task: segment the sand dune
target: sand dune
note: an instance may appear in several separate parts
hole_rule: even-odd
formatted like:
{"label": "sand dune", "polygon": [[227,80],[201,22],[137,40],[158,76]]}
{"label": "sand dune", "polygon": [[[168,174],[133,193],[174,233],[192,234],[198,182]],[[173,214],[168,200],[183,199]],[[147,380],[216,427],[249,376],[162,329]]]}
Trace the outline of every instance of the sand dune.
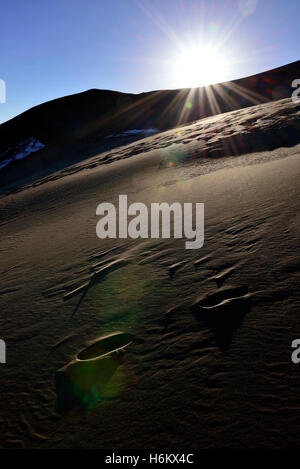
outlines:
{"label": "sand dune", "polygon": [[[281,67],[241,79],[200,88],[169,90],[162,90],[138,94],[129,94],[106,90],[95,89],[47,102],[35,107],[0,125],[0,187],[1,193],[14,189],[96,155],[145,137],[149,131],[165,131],[210,116],[241,109],[262,103],[273,102],[286,98],[290,98],[293,91],[292,82],[299,72],[299,61]],[[28,141],[35,142],[35,153],[21,160],[13,157],[7,158],[7,154],[15,156]],[[294,134],[287,136],[281,132],[273,143],[273,147],[285,145],[285,141],[294,140]],[[256,128],[257,135],[264,149],[264,129]],[[248,120],[249,130],[256,121],[256,116],[252,115],[252,120],[246,116]],[[106,138],[117,134],[119,138]],[[280,122],[284,123],[284,115]],[[41,150],[36,152],[38,145]],[[245,147],[249,147],[249,140]],[[249,150],[244,148],[243,153]]]}
{"label": "sand dune", "polygon": [[[0,199],[1,227],[1,307],[0,328],[7,345],[7,364],[1,368],[1,447],[169,448],[174,447],[212,448],[217,447],[286,447],[299,444],[298,424],[300,413],[299,370],[291,361],[291,342],[300,335],[299,316],[299,105],[287,99],[226,113],[163,132],[95,156],[36,181]],[[117,204],[118,194],[128,194],[128,202],[203,202],[205,206],[205,242],[201,250],[185,250],[184,239],[99,239],[96,235],[96,206],[105,200]],[[83,373],[101,373],[101,384],[90,392],[92,382],[86,377],[87,388],[76,394],[78,400],[67,411],[57,406],[56,372],[82,356]],[[120,332],[126,340],[104,346],[101,338]],[[94,357],[102,359],[87,370],[84,364]],[[123,350],[117,362],[113,353],[118,346]],[[111,358],[103,363],[103,350]],[[94,352],[87,343],[96,341]]]}

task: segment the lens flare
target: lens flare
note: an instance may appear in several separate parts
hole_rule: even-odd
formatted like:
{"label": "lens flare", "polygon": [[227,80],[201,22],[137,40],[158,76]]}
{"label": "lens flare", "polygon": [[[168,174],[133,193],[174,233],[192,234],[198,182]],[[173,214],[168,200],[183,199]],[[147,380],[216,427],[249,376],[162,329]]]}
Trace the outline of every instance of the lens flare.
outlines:
{"label": "lens flare", "polygon": [[218,32],[219,28],[219,25],[215,22],[211,22],[209,25],[209,29],[210,31],[215,33]]}

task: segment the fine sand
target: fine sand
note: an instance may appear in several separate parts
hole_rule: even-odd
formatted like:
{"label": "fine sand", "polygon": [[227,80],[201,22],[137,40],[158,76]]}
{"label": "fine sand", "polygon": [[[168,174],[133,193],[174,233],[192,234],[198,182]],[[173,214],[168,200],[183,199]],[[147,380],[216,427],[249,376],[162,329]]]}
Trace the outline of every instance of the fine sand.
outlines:
{"label": "fine sand", "polygon": [[[150,137],[74,165],[0,199],[1,237],[0,335],[7,343],[7,365],[1,364],[0,447],[81,448],[141,448],[286,447],[299,445],[300,395],[300,366],[291,362],[291,342],[300,337],[299,303],[299,147],[295,129],[299,131],[299,105],[283,100],[213,117]],[[200,250],[185,250],[185,239],[99,239],[96,235],[96,206],[103,201],[118,204],[118,194],[128,194],[128,203],[143,202],[149,207],[152,202],[203,202],[205,206],[205,242]],[[87,397],[77,394],[73,406],[57,408],[57,371],[69,369],[74,361],[90,373],[109,367],[103,386],[95,387]],[[291,136],[284,147],[278,147],[279,133]],[[76,382],[80,389],[81,370]],[[101,361],[96,367],[93,355]],[[106,358],[111,344],[112,355]]]}

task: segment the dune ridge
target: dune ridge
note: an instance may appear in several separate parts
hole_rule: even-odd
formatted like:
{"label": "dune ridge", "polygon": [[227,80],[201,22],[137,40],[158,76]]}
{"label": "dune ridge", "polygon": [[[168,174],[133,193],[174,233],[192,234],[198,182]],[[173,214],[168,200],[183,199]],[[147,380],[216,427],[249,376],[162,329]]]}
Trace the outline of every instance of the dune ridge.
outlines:
{"label": "dune ridge", "polygon": [[[6,161],[8,153],[15,154],[20,146],[25,145],[27,140],[36,141],[44,148],[21,160],[14,158],[0,170],[0,186],[2,192],[21,186],[95,155],[145,137],[146,133],[132,133],[133,130],[152,129],[163,131],[211,116],[245,108],[262,103],[272,102],[291,97],[293,91],[292,82],[298,74],[299,61],[272,70],[248,77],[202,88],[154,91],[135,95],[106,90],[92,90],[61,98],[41,104],[0,125],[0,166]],[[107,135],[124,133],[124,137],[107,139]],[[259,136],[261,142],[265,136],[263,129]],[[277,144],[284,137],[278,135]]]}

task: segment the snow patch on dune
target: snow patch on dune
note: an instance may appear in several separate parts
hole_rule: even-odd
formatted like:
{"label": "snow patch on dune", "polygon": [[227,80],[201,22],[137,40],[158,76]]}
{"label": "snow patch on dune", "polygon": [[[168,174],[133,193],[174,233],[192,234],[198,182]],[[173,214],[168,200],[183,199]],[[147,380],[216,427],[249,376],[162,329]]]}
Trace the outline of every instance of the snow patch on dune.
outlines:
{"label": "snow patch on dune", "polygon": [[150,128],[146,129],[130,129],[118,134],[111,134],[104,137],[106,138],[110,138],[123,137],[140,134],[148,135],[153,134],[159,132],[159,130],[155,128]]}
{"label": "snow patch on dune", "polygon": [[22,159],[35,152],[45,147],[46,146],[34,137],[31,137],[12,148],[9,148],[4,152],[0,155],[0,169],[8,165],[13,161]]}

